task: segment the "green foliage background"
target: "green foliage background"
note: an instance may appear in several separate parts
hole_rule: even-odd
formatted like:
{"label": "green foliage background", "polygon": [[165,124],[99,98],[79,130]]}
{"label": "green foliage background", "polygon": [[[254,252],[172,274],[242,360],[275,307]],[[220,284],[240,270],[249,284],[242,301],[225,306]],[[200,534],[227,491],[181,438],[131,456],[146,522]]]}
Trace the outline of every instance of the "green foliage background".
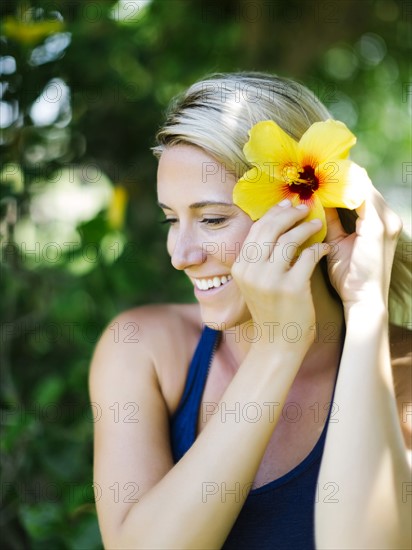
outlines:
{"label": "green foliage background", "polygon": [[[344,120],[359,138],[353,157],[368,169],[369,174],[410,228],[410,121],[412,84],[409,71],[412,2],[397,0],[330,1],[316,0],[222,0],[218,2],[196,0],[86,1],[2,2],[1,59],[2,87],[1,120],[1,313],[2,415],[1,466],[2,534],[4,549],[36,548],[91,549],[101,547],[93,500],[92,477],[92,436],[94,415],[88,404],[87,379],[89,361],[100,332],[120,310],[144,303],[193,300],[188,283],[170,267],[155,201],[156,162],[149,150],[170,97],[207,73],[241,70],[262,70],[296,78],[310,87],[338,119]],[[121,203],[125,191],[128,197],[125,212]]]}

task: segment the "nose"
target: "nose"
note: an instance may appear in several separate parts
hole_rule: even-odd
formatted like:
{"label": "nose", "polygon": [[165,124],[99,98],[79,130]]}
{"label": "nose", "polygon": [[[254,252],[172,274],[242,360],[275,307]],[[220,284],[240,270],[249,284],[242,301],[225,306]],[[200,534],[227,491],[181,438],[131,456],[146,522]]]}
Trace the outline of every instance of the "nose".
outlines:
{"label": "nose", "polygon": [[171,257],[171,262],[175,269],[180,270],[184,270],[191,266],[200,265],[206,261],[206,249],[203,243],[199,241],[193,233],[185,232],[180,232],[174,243],[170,243],[171,247],[170,253]]}

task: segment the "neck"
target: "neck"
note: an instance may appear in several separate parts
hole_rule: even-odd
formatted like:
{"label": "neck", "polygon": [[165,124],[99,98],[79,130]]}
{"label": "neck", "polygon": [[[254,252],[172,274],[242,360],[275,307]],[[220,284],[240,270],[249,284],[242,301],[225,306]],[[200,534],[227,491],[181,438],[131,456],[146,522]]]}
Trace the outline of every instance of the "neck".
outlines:
{"label": "neck", "polygon": [[[306,355],[299,372],[299,376],[312,375],[328,366],[337,366],[340,358],[342,342],[342,331],[344,320],[342,306],[337,300],[332,297],[327,287],[319,265],[313,275],[311,281],[312,294],[314,303],[316,320],[314,330],[315,340]],[[224,339],[226,350],[232,359],[233,371],[237,369],[246,356],[253,342],[258,340],[258,329],[251,319],[244,323],[224,332]]]}

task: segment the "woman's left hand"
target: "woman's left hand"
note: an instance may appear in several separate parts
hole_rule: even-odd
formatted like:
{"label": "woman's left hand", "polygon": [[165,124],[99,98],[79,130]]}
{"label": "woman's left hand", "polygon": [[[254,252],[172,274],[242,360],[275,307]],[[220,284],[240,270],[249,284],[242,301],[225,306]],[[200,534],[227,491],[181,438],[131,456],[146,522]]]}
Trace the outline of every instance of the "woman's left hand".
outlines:
{"label": "woman's left hand", "polygon": [[331,282],[341,297],[345,310],[357,303],[380,300],[386,307],[388,295],[392,265],[397,241],[402,229],[401,219],[390,209],[379,192],[370,184],[367,188],[366,199],[356,211],[359,217],[356,222],[356,231],[348,235],[343,228],[336,209],[326,209],[327,231],[325,242],[329,243],[333,248],[327,257],[329,275]]}

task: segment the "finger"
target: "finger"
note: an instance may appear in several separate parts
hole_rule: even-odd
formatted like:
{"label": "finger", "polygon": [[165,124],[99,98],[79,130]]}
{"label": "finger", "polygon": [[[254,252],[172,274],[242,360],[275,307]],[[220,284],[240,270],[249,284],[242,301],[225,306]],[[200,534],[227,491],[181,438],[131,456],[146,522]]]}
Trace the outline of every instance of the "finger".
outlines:
{"label": "finger", "polygon": [[[387,237],[397,239],[402,230],[402,220],[389,206],[380,192],[370,183],[367,197],[365,201],[358,210],[358,215],[361,221],[365,219],[371,222],[370,232],[376,231],[379,228]],[[370,225],[365,223],[362,225]]]}
{"label": "finger", "polygon": [[282,258],[285,268],[289,268],[292,261],[296,260],[296,256],[301,245],[302,245],[312,236],[319,232],[322,226],[322,220],[315,218],[309,221],[300,223],[290,230],[280,236],[273,249],[273,251],[270,256],[270,261],[274,261],[280,265]]}
{"label": "finger", "polygon": [[327,231],[325,239],[325,242],[330,243],[337,243],[344,239],[348,235],[344,229],[340,220],[337,210],[334,208],[325,208],[326,221],[327,225]]}
{"label": "finger", "polygon": [[242,246],[247,247],[251,244],[255,245],[258,244],[262,247],[262,260],[267,260],[271,254],[280,236],[292,228],[296,224],[307,216],[308,210],[308,206],[301,204],[293,207],[289,200],[285,205],[280,204],[273,207],[263,216],[253,224]]}
{"label": "finger", "polygon": [[312,275],[321,258],[327,255],[332,249],[327,243],[323,242],[324,243],[316,243],[303,251],[298,258],[296,262],[289,272],[289,275],[292,279],[292,283],[295,287],[302,288],[302,285],[306,284]]}

